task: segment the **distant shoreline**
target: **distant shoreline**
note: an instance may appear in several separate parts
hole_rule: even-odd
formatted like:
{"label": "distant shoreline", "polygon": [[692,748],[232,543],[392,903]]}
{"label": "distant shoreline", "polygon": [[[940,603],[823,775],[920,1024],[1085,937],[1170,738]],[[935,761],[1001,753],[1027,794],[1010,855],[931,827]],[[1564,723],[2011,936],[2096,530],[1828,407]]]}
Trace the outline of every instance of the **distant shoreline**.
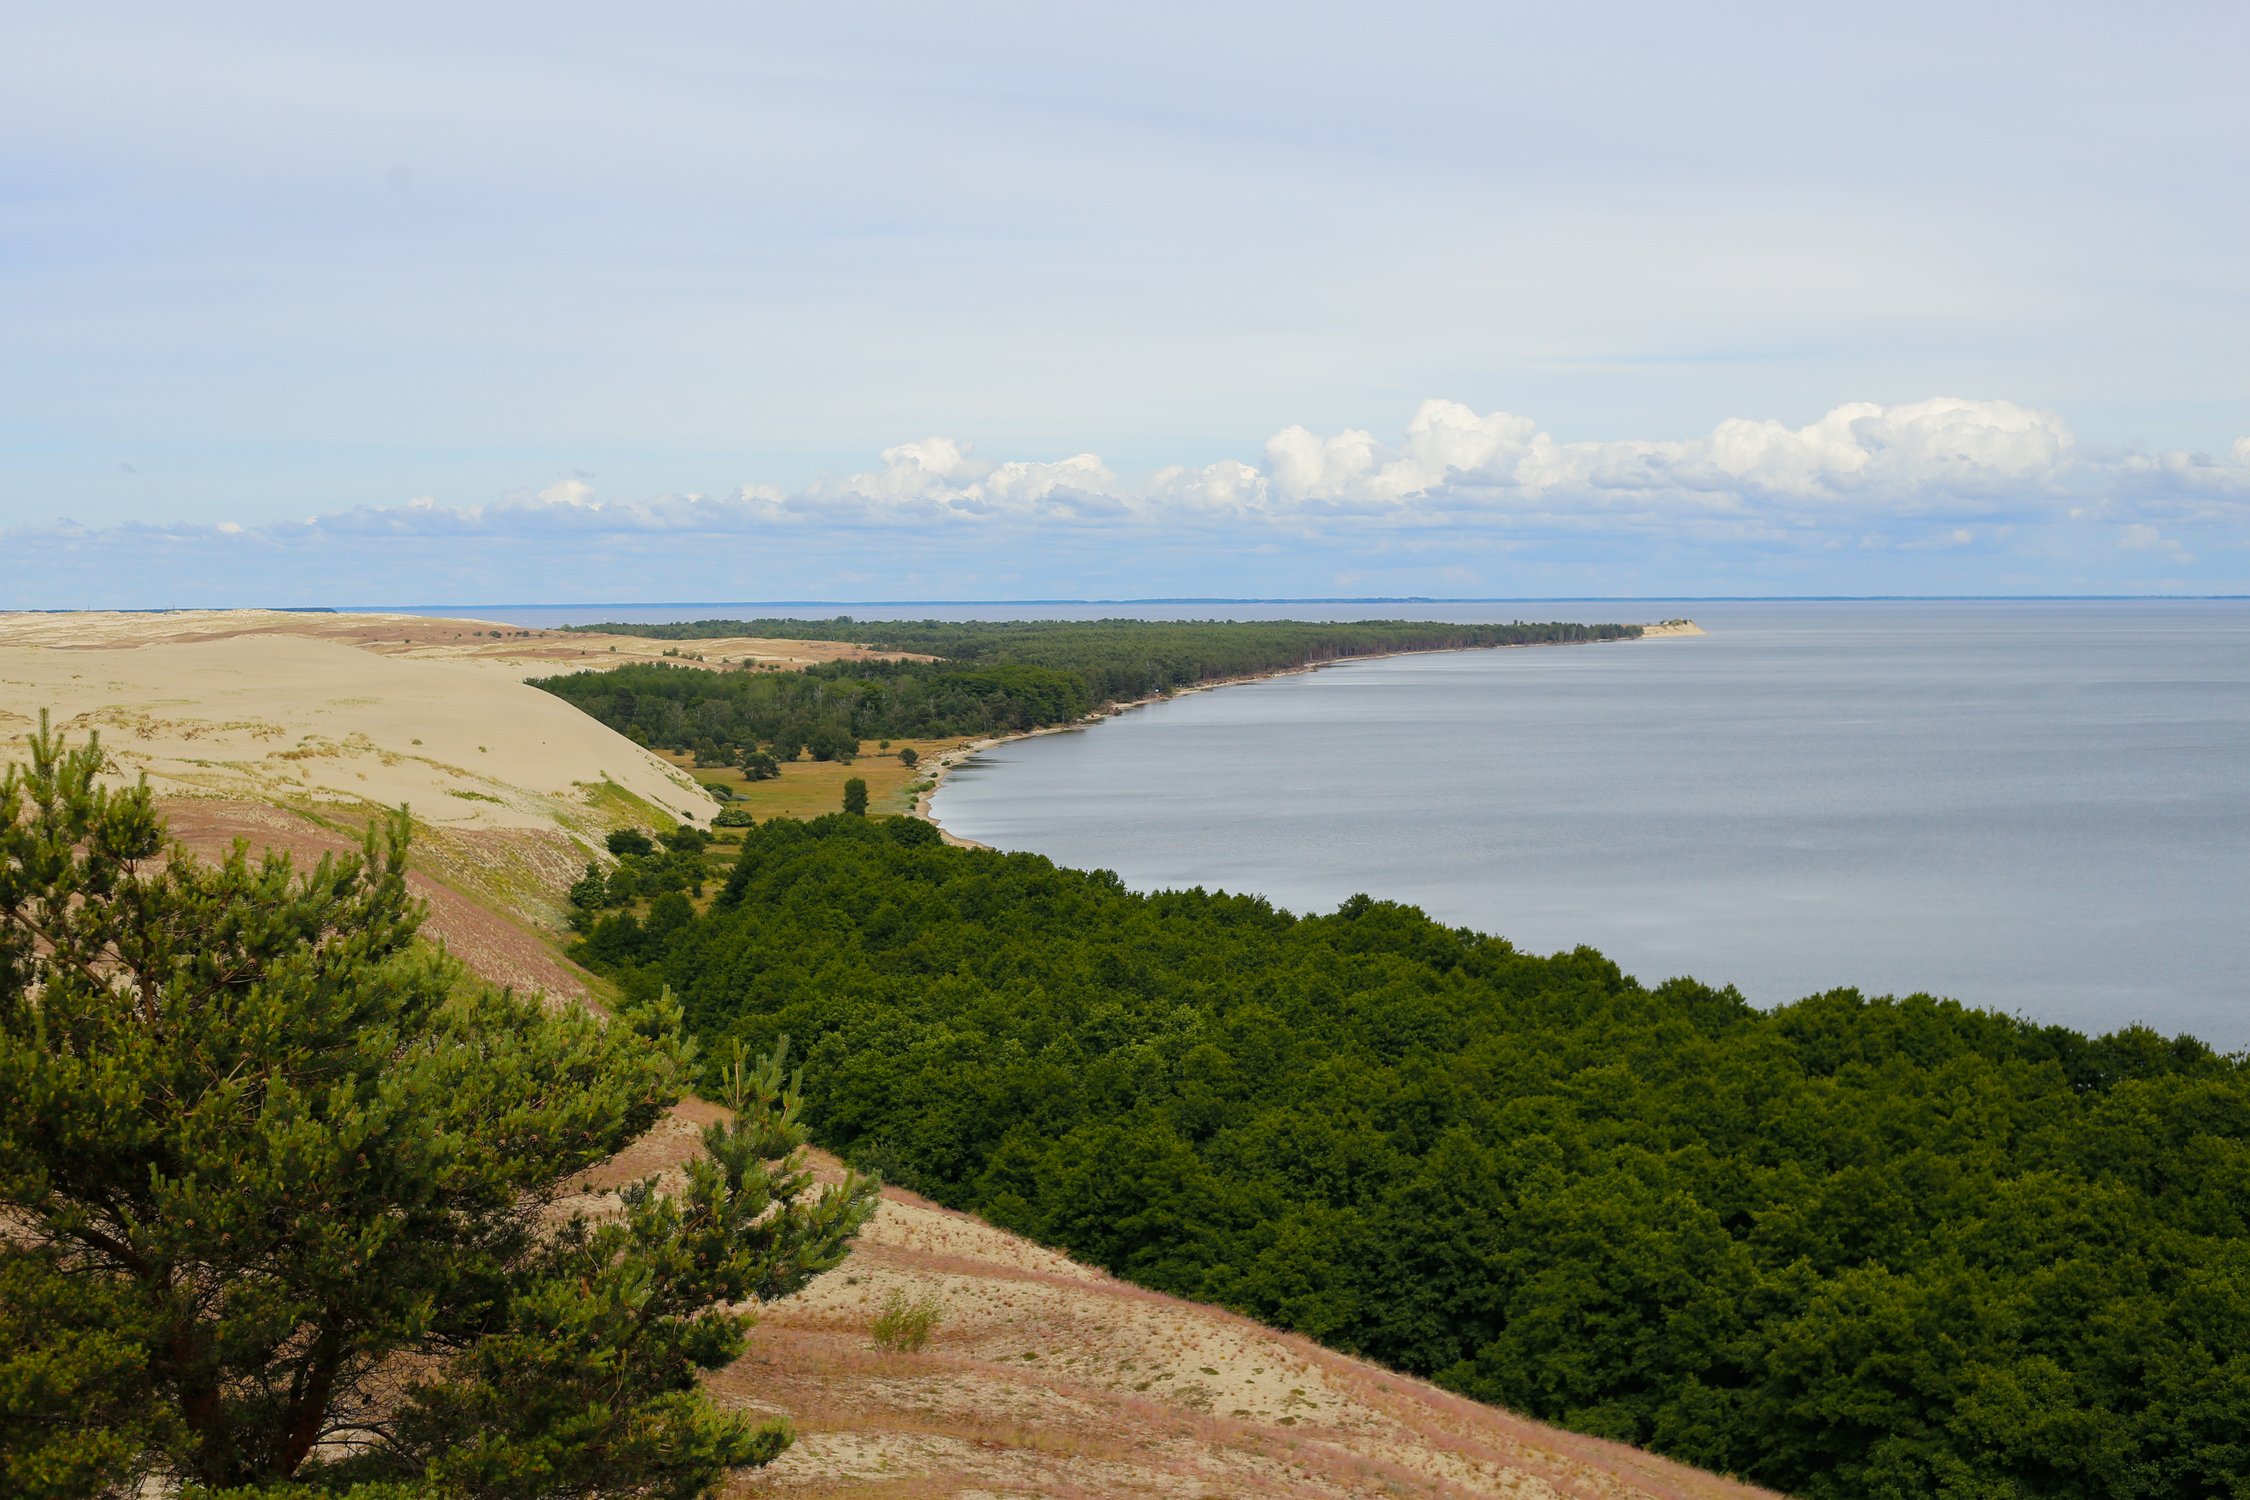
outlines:
{"label": "distant shoreline", "polygon": [[[1254,596],[1049,597],[1010,599],[793,599],[650,601],[594,601],[586,603],[542,603],[490,601],[474,604],[333,605],[338,613],[401,614],[469,618],[478,610],[596,611],[880,608],[884,609],[1048,607],[1274,605],[1365,605],[1406,604],[1425,606],[1542,604],[1749,603],[2141,603],[2250,601],[2245,593],[2103,594],[1846,594],[1812,595],[1765,594],[1605,596],[1589,595],[1509,596]],[[160,613],[198,609],[262,606],[146,606],[119,612]],[[74,613],[73,609],[25,610],[29,613]]]}
{"label": "distant shoreline", "polygon": [[1168,693],[1108,704],[1076,721],[983,738],[932,758],[927,787],[918,793],[910,815],[931,823],[949,845],[990,850],[993,846],[956,834],[934,816],[933,799],[951,773],[979,756],[1006,744],[1052,734],[1084,731],[1128,711],[1173,701],[1188,695],[1236,685],[1311,673],[1341,665],[1417,655],[1588,645],[1630,644],[1639,640],[1683,638],[1708,634],[1691,619],[1676,619],[1641,626],[1641,636],[1613,640],[1547,641],[1370,652],[1252,673],[1209,679]]}

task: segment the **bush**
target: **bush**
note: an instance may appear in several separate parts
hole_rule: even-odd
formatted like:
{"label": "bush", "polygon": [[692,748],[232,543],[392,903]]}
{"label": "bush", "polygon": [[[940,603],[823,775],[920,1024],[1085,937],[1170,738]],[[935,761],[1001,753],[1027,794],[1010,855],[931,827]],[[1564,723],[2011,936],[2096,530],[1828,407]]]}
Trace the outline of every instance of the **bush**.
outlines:
{"label": "bush", "polygon": [[914,1299],[902,1288],[893,1287],[887,1294],[871,1327],[871,1334],[877,1348],[893,1352],[916,1353],[924,1348],[944,1316],[943,1301],[933,1293]]}
{"label": "bush", "polygon": [[712,820],[714,828],[747,828],[755,825],[755,819],[747,808],[729,806],[718,812]]}
{"label": "bush", "polygon": [[637,828],[626,828],[612,831],[605,841],[608,851],[617,856],[644,856],[653,852],[655,845],[647,833]]}
{"label": "bush", "polygon": [[567,891],[568,900],[573,907],[591,910],[596,910],[609,903],[609,892],[607,878],[598,863],[589,862],[583,875]]}

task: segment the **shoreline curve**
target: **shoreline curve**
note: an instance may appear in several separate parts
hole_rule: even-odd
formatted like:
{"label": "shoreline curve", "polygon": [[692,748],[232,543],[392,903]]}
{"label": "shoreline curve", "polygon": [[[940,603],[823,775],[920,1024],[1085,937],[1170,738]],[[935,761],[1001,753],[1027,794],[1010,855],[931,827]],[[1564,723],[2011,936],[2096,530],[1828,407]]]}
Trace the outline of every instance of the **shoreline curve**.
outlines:
{"label": "shoreline curve", "polygon": [[1654,639],[1673,639],[1706,635],[1706,631],[1691,619],[1675,619],[1641,626],[1641,636],[1609,641],[1562,641],[1373,652],[1289,667],[1205,680],[1172,692],[1109,704],[1072,722],[982,738],[931,759],[927,786],[917,794],[909,815],[932,824],[946,843],[959,847],[993,850],[994,846],[955,833],[934,816],[934,798],[952,772],[1001,745],[1048,735],[1081,732],[1128,711],[1170,702],[1189,695],[1259,681],[1314,673],[1328,668],[1399,657],[1474,651],[1531,650],[1576,646],[1619,645]]}

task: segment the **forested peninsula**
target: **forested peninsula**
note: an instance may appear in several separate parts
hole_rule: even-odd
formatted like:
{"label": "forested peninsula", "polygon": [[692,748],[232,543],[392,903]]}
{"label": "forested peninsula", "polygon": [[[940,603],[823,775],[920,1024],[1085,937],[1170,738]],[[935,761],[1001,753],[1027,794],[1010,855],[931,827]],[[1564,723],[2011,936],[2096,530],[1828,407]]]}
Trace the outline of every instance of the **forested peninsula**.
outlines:
{"label": "forested peninsula", "polygon": [[2250,1071],[2195,1041],[2133,1029],[2099,1039],[1935,1000],[1829,992],[1769,1012],[1687,978],[1648,987],[1587,948],[1546,958],[1365,896],[1318,917],[1206,890],[1136,895],[1109,873],[1063,870],[1036,856],[947,847],[925,822],[835,815],[744,829],[738,860],[704,910],[682,890],[585,914],[578,951],[638,1005],[674,994],[709,1058],[789,1037],[820,1082],[808,1115],[817,1140],[901,1183],[1161,1289],[1227,1305],[1489,1400],[1811,1497],[2211,1497],[2250,1494]]}
{"label": "forested peninsula", "polygon": [[[1401,620],[1338,623],[1194,621],[860,621],[837,619],[708,620],[670,624],[603,623],[583,631],[680,641],[693,665],[648,664],[548,677],[534,682],[644,746],[692,754],[703,765],[762,766],[808,752],[819,760],[849,759],[865,740],[1005,735],[1072,722],[1096,710],[1215,682],[1389,653],[1628,640],[1641,636],[1641,625],[1556,622],[1475,625]],[[691,643],[745,638],[846,641],[898,656],[824,663],[784,673],[703,661]]]}

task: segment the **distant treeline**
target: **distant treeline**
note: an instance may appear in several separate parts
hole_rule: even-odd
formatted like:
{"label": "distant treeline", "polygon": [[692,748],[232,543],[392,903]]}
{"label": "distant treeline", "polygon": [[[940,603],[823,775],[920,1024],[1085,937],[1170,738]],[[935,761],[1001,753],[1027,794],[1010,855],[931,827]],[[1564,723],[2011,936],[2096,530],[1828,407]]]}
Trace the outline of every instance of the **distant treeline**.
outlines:
{"label": "distant treeline", "polygon": [[1639,625],[1555,623],[1468,625],[1421,621],[1306,622],[1050,621],[1023,622],[861,621],[834,620],[713,620],[661,625],[609,623],[582,629],[686,642],[736,637],[840,641],[941,659],[831,662],[785,673],[650,664],[546,678],[535,683],[648,746],[694,752],[708,764],[737,764],[766,751],[786,760],[807,749],[821,759],[848,758],[859,741],[1015,732],[1067,722],[1105,705],[1153,696],[1215,680],[1390,652],[1614,640],[1639,637]]}
{"label": "distant treeline", "polygon": [[1113,875],[1059,870],[1040,857],[944,847],[921,822],[834,817],[757,827],[707,915],[668,895],[647,916],[605,915],[579,950],[637,998],[671,987],[710,1057],[789,1034],[820,1084],[811,1107],[817,1139],[894,1180],[1164,1290],[1227,1305],[1498,1403],[1812,1497],[2209,1497],[2250,1495],[2250,1067],[2141,1029],[2099,1039],[1938,1001],[1828,993],[1768,1012],[1688,979],[1645,988],[1590,949],[1546,958],[1366,897],[1302,920],[1249,897],[1128,893]]}

